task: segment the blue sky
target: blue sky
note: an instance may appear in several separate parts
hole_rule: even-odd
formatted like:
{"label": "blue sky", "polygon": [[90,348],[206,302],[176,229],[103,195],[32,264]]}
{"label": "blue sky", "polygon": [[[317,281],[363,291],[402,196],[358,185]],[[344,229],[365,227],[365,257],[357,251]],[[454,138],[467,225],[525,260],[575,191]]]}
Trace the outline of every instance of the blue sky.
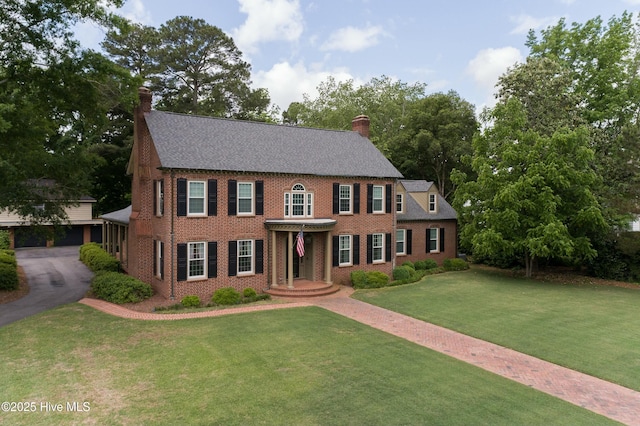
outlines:
{"label": "blue sky", "polygon": [[[498,77],[514,64],[525,59],[527,54],[525,43],[528,30],[546,28],[564,17],[568,23],[585,21],[600,15],[605,21],[626,11],[640,13],[640,0],[308,0],[128,0],[118,13],[134,21],[156,27],[177,16],[190,16],[203,19],[231,36],[252,67],[252,79],[254,87],[267,87],[273,102],[285,110],[292,101],[302,101],[304,92],[315,98],[317,85],[331,75],[340,80],[352,79],[359,84],[384,75],[409,83],[426,82],[428,93],[454,90],[478,109],[493,102],[494,87]],[[99,28],[81,24],[77,29],[78,38],[87,46],[97,48],[104,35]]]}

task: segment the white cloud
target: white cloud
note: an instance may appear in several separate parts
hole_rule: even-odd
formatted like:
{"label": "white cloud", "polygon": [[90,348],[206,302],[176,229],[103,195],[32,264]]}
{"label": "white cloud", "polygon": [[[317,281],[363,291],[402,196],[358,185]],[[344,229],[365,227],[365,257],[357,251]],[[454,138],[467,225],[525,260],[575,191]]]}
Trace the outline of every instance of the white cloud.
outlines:
{"label": "white cloud", "polygon": [[632,6],[640,6],[640,0],[624,0],[624,3],[628,4]]}
{"label": "white cloud", "polygon": [[479,51],[475,57],[469,61],[466,70],[467,74],[471,75],[476,84],[483,93],[487,97],[486,104],[491,105],[495,103],[494,94],[496,85],[500,76],[517,63],[524,60],[522,53],[516,47],[507,47],[494,49],[490,48]]}
{"label": "white cloud", "polygon": [[526,14],[522,14],[517,16],[511,16],[509,20],[517,25],[511,32],[511,34],[527,34],[531,29],[536,30],[543,28],[546,28],[555,24],[561,19],[556,16],[552,16],[540,18],[536,18]]}
{"label": "white cloud", "polygon": [[324,51],[333,50],[337,50],[351,52],[359,51],[378,44],[378,37],[385,34],[381,26],[368,26],[365,28],[357,28],[349,26],[338,30],[333,33],[325,43],[319,48]]}
{"label": "white cloud", "polygon": [[293,65],[288,62],[281,62],[274,64],[270,70],[266,71],[258,71],[252,75],[254,87],[263,87],[268,88],[272,103],[279,106],[282,111],[286,110],[292,102],[303,102],[303,94],[307,94],[312,98],[316,98],[318,94],[316,89],[319,84],[324,81],[331,75],[338,81],[344,81],[355,78],[345,69],[323,70],[318,66],[309,68],[301,61]]}
{"label": "white cloud", "polygon": [[131,0],[127,1],[119,13],[126,18],[134,22],[146,25],[151,25],[152,21],[151,14],[149,10],[145,6],[142,0]]}
{"label": "white cloud", "polygon": [[292,42],[298,40],[304,29],[303,18],[298,0],[238,0],[240,5],[240,12],[248,15],[246,21],[238,28],[232,30],[232,37],[241,51],[248,53],[256,52],[259,43],[282,40]]}

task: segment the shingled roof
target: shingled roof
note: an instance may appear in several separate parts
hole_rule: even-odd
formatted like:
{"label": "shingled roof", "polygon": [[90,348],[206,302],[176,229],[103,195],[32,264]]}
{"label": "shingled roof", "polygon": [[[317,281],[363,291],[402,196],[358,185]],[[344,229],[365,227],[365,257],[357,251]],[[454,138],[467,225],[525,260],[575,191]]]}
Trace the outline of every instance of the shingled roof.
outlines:
{"label": "shingled roof", "polygon": [[353,131],[340,131],[278,125],[264,123],[172,113],[152,110],[144,115],[162,166],[166,168],[244,172],[256,172],[332,176],[395,178],[402,178],[401,174],[368,139]]}
{"label": "shingled roof", "polygon": [[453,207],[437,192],[437,212],[428,212],[409,194],[420,192],[429,192],[433,185],[433,182],[429,182],[425,180],[401,180],[400,182],[407,192],[405,199],[404,213],[398,213],[397,218],[398,222],[405,221],[444,220],[453,220],[457,219],[457,213]]}

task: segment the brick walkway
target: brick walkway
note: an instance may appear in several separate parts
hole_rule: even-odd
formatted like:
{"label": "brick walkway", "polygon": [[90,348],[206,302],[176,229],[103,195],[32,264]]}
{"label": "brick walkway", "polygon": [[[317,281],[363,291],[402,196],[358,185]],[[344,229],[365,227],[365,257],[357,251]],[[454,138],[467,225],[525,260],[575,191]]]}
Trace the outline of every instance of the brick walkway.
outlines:
{"label": "brick walkway", "polygon": [[184,314],[159,314],[135,312],[119,306],[95,299],[83,299],[79,302],[119,317],[146,320],[175,320],[189,318],[211,317],[236,313],[296,307],[317,306],[455,358],[510,379],[628,425],[640,425],[640,392],[636,391],[502,347],[347,297],[351,292],[343,288],[336,297],[323,297],[288,303],[268,305],[260,305]]}

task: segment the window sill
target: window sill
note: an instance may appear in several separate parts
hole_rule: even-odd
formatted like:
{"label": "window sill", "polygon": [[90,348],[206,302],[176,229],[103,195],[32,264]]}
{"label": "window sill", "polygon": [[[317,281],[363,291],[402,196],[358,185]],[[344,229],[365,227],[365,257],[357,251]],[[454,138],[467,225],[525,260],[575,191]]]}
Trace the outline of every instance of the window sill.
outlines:
{"label": "window sill", "polygon": [[194,282],[207,280],[207,277],[205,276],[200,276],[196,277],[189,277],[187,278],[187,282]]}
{"label": "window sill", "polygon": [[354,266],[350,263],[351,264],[339,264],[338,267],[341,268],[351,267]]}
{"label": "window sill", "polygon": [[235,275],[239,278],[241,278],[248,277],[256,275],[254,272],[244,272],[240,273],[240,272]]}

